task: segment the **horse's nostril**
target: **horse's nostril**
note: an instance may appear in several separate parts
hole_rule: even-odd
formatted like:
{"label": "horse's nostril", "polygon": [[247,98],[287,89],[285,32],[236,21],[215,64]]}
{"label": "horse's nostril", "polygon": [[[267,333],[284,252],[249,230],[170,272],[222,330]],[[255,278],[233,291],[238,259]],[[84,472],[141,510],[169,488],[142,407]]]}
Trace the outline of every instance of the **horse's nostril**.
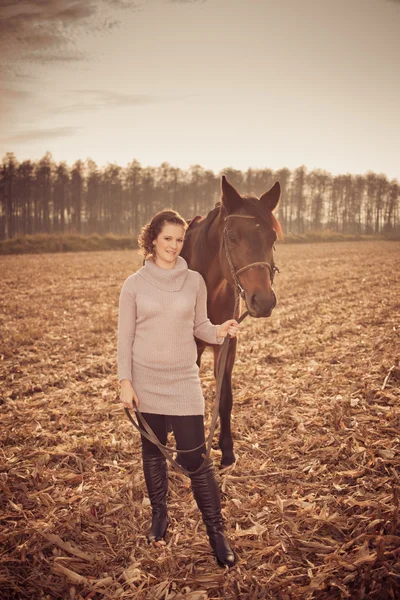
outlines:
{"label": "horse's nostril", "polygon": [[275,293],[271,289],[272,295],[265,296],[261,294],[254,293],[249,300],[248,307],[251,308],[251,313],[255,316],[259,317],[264,316],[270,316],[271,312],[275,308],[277,301]]}
{"label": "horse's nostril", "polygon": [[257,310],[259,308],[259,304],[257,300],[256,294],[253,294],[251,297],[251,306],[255,309]]}

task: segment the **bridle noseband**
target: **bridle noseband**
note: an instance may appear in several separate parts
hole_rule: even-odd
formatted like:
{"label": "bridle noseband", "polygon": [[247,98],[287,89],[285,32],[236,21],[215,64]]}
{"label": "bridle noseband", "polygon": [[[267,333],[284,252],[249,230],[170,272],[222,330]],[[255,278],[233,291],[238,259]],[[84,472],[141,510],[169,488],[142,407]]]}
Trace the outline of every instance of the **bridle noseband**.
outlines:
{"label": "bridle noseband", "polygon": [[[238,276],[244,272],[254,267],[268,268],[270,275],[271,285],[272,287],[275,273],[279,272],[279,268],[274,264],[271,265],[267,262],[254,262],[237,269],[235,269],[230,253],[228,241],[228,231],[225,224],[223,231],[223,239],[225,252],[232,277],[239,295],[245,300],[245,291],[239,281]],[[225,223],[230,218],[236,217],[237,218],[245,218],[252,219],[257,218],[254,216],[235,214],[225,216]]]}

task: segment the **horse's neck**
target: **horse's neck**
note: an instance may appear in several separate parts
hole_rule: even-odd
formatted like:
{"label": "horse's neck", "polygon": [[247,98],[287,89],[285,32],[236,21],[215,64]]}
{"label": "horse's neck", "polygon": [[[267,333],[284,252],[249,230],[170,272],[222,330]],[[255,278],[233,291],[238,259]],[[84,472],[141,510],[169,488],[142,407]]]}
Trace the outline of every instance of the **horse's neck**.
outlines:
{"label": "horse's neck", "polygon": [[221,270],[220,261],[220,252],[221,238],[223,234],[223,226],[221,213],[220,212],[209,228],[208,237],[208,242],[211,250],[209,254],[207,268],[206,266],[207,274],[207,280],[211,285],[216,286],[224,280],[224,277]]}

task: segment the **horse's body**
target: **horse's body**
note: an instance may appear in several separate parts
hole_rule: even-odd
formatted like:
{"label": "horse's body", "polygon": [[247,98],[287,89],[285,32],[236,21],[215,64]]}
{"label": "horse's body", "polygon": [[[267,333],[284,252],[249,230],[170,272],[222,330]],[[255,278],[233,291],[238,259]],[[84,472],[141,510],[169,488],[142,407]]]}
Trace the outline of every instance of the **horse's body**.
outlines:
{"label": "horse's body", "polygon": [[[204,218],[193,220],[187,232],[182,253],[190,268],[201,273],[206,283],[208,294],[208,315],[212,323],[219,324],[238,315],[234,315],[236,294],[241,291],[250,315],[257,318],[269,316],[276,304],[276,298],[272,288],[272,281],[275,268],[273,258],[273,245],[281,231],[280,226],[272,212],[277,205],[280,194],[280,187],[278,183],[261,197],[240,196],[223,176],[221,203]],[[220,404],[220,427],[219,446],[222,452],[221,466],[231,465],[235,460],[230,422],[232,406],[232,393],[231,378],[236,352],[237,341],[234,337],[230,342],[222,386]],[[202,354],[206,346],[204,342],[197,340],[199,367]],[[221,346],[213,346],[214,354],[214,372],[215,372]]]}

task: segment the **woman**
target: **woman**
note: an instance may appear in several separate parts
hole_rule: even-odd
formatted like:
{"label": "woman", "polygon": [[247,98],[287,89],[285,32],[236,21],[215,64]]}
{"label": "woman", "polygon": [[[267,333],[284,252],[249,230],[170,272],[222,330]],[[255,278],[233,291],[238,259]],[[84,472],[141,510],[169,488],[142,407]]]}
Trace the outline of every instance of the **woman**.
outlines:
{"label": "woman", "polygon": [[[179,255],[182,250],[187,223],[176,211],[166,210],[156,214],[142,230],[139,240],[139,246],[146,259],[143,267],[125,280],[120,294],[118,336],[118,373],[120,384],[120,398],[124,407],[133,408],[134,402],[161,443],[165,445],[167,440],[167,420],[171,423],[178,450],[187,450],[200,447],[192,452],[179,454],[179,461],[189,472],[194,496],[202,515],[213,551],[220,566],[232,566],[235,562],[235,556],[224,534],[219,492],[211,460],[207,461],[204,469],[195,473],[203,461],[202,455],[205,451],[204,418],[204,403],[199,376],[195,336],[211,344],[221,344],[227,335],[235,336],[240,325],[233,319],[217,326],[208,321],[206,304],[207,294],[204,280],[199,273],[188,269],[186,261]],[[164,539],[168,524],[166,498],[168,485],[166,460],[156,445],[142,436],[142,458],[145,480],[152,508],[152,523],[148,538],[149,542]]]}

